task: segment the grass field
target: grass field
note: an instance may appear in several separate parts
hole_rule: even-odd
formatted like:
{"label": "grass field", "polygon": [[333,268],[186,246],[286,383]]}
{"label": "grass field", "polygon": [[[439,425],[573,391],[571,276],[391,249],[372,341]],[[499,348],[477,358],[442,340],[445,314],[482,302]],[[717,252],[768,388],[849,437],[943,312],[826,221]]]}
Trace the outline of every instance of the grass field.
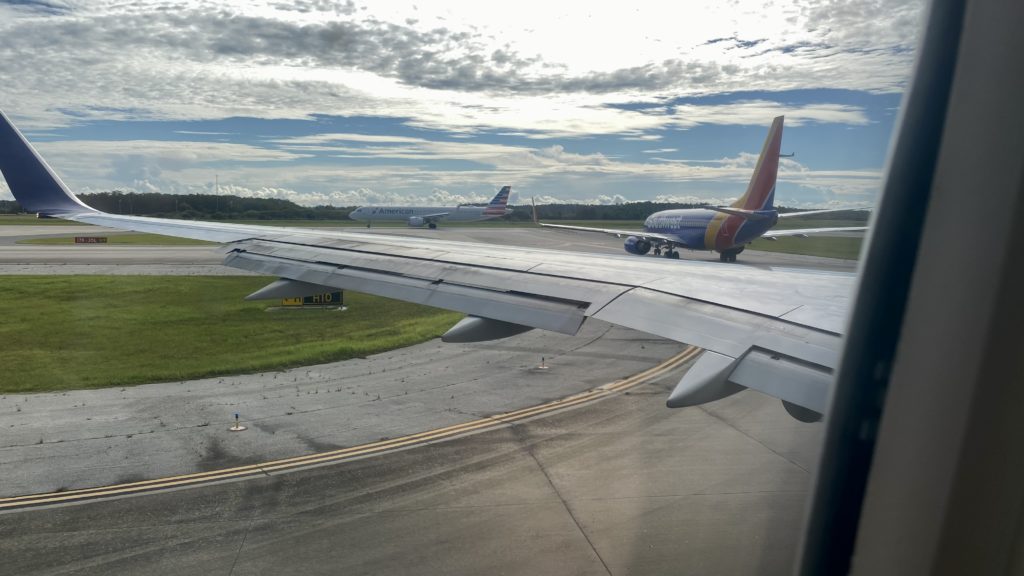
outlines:
{"label": "grass field", "polygon": [[348,311],[306,310],[266,311],[268,302],[246,302],[241,298],[268,283],[266,278],[230,277],[0,276],[0,339],[4,344],[4,366],[0,376],[0,393],[34,392],[106,387],[230,374],[258,372],[364,356],[413,344],[439,336],[462,316],[456,313],[355,293],[345,293]]}
{"label": "grass field", "polygon": [[807,255],[854,260],[858,259],[863,239],[858,237],[811,236],[806,238],[782,237],[775,241],[763,240],[757,240],[749,245],[749,249],[764,251]]}
{"label": "grass field", "polygon": [[4,214],[0,216],[0,226],[7,225],[27,225],[64,226],[71,225],[78,226],[85,225],[76,222],[52,218],[38,218],[33,215],[18,214],[14,215]]}
{"label": "grass field", "polygon": [[[107,244],[112,245],[216,245],[216,243],[198,240],[143,233],[128,233],[124,234],[107,234]],[[47,245],[60,245],[75,244],[75,239],[72,235],[63,237],[39,238],[26,239],[18,241],[17,244]]]}

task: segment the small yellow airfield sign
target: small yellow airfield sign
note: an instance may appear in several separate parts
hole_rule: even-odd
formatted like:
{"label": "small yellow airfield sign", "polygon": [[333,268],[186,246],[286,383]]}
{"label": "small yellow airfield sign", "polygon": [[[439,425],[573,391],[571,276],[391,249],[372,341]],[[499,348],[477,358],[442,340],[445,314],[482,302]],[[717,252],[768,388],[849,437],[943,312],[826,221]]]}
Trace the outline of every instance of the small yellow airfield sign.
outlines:
{"label": "small yellow airfield sign", "polygon": [[298,298],[286,298],[281,301],[282,306],[301,307],[321,307],[328,306],[335,307],[344,305],[343,298],[343,292],[336,291]]}

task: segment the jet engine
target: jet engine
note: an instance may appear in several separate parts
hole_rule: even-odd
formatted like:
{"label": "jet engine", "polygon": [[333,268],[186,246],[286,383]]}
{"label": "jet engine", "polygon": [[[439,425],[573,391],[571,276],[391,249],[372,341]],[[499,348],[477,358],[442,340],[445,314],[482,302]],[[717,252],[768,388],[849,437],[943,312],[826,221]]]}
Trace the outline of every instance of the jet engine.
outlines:
{"label": "jet engine", "polygon": [[426,223],[423,217],[413,216],[408,219],[408,226],[413,227],[421,227]]}
{"label": "jet engine", "polygon": [[625,250],[629,253],[637,255],[645,255],[651,250],[652,246],[651,242],[647,240],[633,236],[631,236],[626,239],[624,246]]}

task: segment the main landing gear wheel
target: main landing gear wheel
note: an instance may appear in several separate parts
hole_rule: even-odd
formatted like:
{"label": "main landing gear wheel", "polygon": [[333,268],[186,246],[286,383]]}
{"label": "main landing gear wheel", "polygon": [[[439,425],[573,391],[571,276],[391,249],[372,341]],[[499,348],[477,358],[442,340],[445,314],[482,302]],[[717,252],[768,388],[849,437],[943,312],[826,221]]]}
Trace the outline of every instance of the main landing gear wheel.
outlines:
{"label": "main landing gear wheel", "polygon": [[672,251],[668,251],[664,254],[666,258],[673,259],[679,259],[679,254],[677,251],[671,250]]}
{"label": "main landing gear wheel", "polygon": [[437,224],[432,222],[430,223],[428,223],[428,228],[431,229],[435,229],[437,228]]}
{"label": "main landing gear wheel", "polygon": [[720,253],[720,258],[719,256],[721,262],[737,262],[737,255],[742,252],[742,248],[738,250],[731,250]]}

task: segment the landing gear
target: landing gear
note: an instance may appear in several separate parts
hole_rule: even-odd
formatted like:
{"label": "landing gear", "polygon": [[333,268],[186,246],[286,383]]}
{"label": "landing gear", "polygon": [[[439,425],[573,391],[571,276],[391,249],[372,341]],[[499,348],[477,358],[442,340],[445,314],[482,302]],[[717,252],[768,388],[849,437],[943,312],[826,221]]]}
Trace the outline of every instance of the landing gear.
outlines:
{"label": "landing gear", "polygon": [[433,222],[429,222],[431,223],[428,223],[428,228],[431,229],[435,229],[437,228],[437,224]]}
{"label": "landing gear", "polygon": [[728,250],[721,252],[719,257],[721,262],[737,262],[737,255],[743,251],[745,247],[741,247],[737,249]]}
{"label": "landing gear", "polygon": [[654,256],[663,256],[669,259],[679,259],[679,253],[673,249],[675,248],[670,244],[663,244],[663,245],[654,246],[653,253]]}

